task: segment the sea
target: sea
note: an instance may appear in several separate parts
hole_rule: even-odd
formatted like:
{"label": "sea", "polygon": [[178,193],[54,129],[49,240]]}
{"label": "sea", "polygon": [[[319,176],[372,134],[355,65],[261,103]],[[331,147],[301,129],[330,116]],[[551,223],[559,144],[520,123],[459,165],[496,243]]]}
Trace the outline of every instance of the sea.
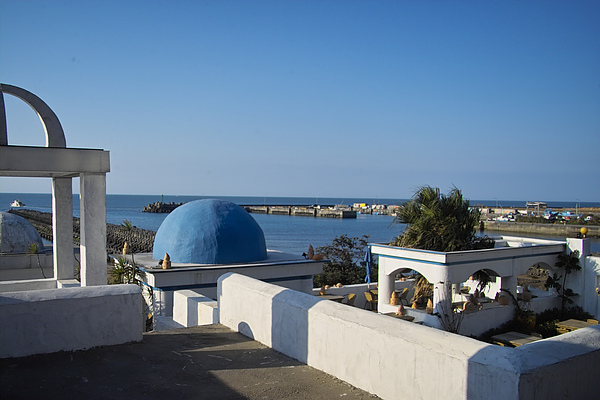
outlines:
{"label": "sea", "polygon": [[[307,251],[310,244],[315,248],[330,245],[335,238],[344,235],[355,237],[367,236],[370,243],[386,243],[404,231],[405,225],[394,222],[394,217],[386,215],[357,214],[357,218],[339,219],[263,214],[251,214],[264,231],[267,248],[299,255]],[[120,224],[126,219],[139,228],[157,231],[163,221],[169,214],[142,213],[144,206],[158,201],[178,203],[210,198],[225,200],[241,205],[350,205],[357,203],[399,205],[407,199],[361,198],[334,198],[211,196],[138,195],[121,195],[107,194],[107,223]],[[18,199],[25,203],[25,208],[45,212],[52,212],[52,194],[10,193],[0,193],[0,211],[7,211],[14,200]],[[482,204],[493,208],[497,203],[506,208],[524,206],[526,201],[493,200],[470,200],[470,204]],[[565,207],[600,207],[600,203],[582,202],[548,202],[548,207],[560,208]],[[73,215],[79,218],[79,195],[73,194]],[[600,239],[593,238],[591,245],[593,252],[600,252]],[[563,237],[544,236],[543,238],[564,240]]]}

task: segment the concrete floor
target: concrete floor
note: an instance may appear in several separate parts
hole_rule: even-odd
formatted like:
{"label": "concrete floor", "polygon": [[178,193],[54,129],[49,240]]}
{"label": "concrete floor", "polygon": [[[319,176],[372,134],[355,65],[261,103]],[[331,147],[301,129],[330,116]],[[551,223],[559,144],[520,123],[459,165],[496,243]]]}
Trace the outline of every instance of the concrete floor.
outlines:
{"label": "concrete floor", "polygon": [[63,352],[51,354],[0,360],[0,398],[5,399],[104,399],[117,400],[145,399],[323,399],[374,399],[378,398],[320,371],[313,369],[221,325],[211,325],[198,327],[155,332],[145,334],[142,342],[73,352]]}

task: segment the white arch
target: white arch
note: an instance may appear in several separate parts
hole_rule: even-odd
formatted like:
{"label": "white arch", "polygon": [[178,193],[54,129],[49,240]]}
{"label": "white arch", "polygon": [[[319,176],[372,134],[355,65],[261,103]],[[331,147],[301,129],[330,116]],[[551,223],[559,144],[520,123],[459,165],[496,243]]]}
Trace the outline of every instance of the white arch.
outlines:
{"label": "white arch", "polygon": [[44,128],[46,137],[46,147],[51,147],[66,148],[66,141],[63,129],[56,115],[46,103],[34,94],[22,88],[6,84],[0,84],[0,106],[2,110],[0,125],[0,145],[8,145],[8,138],[6,122],[6,116],[3,95],[5,93],[12,95],[20,99],[29,105],[36,113],[40,119]]}

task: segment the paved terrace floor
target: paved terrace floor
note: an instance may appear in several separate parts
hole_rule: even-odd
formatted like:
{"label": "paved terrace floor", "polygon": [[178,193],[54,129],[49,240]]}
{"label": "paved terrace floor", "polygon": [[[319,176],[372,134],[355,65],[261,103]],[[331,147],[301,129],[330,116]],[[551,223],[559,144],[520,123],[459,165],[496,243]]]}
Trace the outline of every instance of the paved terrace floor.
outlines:
{"label": "paved terrace floor", "polygon": [[96,348],[84,351],[66,352],[0,360],[0,399],[108,399],[112,400],[131,399],[312,399],[377,399],[378,397],[356,388],[342,381],[290,358],[221,325],[212,325],[147,333],[142,342],[129,344]]}

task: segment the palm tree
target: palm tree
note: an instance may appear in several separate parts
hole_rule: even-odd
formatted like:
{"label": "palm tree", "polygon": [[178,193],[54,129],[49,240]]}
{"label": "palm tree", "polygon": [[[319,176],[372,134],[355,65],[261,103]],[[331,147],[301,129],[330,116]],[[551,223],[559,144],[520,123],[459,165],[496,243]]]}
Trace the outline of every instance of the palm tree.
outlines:
{"label": "palm tree", "polygon": [[475,231],[479,224],[480,211],[469,207],[469,200],[464,200],[460,190],[453,188],[448,195],[442,194],[439,188],[424,186],[417,191],[411,200],[402,205],[396,217],[395,222],[408,224],[406,230],[392,242],[393,245],[428,250],[449,252],[493,247],[494,241],[486,237],[481,238],[475,236]]}

